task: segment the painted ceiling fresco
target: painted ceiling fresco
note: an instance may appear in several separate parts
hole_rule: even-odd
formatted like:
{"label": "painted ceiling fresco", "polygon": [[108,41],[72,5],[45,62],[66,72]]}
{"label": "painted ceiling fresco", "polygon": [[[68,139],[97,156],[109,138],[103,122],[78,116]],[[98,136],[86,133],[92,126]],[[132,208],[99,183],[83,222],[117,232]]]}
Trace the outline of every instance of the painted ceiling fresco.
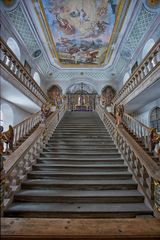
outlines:
{"label": "painted ceiling fresco", "polygon": [[69,64],[84,65],[90,64],[99,66],[103,64],[105,60],[107,48],[108,47],[114,25],[115,21],[116,1],[110,0],[41,0],[41,5],[43,9],[49,30],[53,38],[54,46],[56,53],[60,63],[65,64]]}

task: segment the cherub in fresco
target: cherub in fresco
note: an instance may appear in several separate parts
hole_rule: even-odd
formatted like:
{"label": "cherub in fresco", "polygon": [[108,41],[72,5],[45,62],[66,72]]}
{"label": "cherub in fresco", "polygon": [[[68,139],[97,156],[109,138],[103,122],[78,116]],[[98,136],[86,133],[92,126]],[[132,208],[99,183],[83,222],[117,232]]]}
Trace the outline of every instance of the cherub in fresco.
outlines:
{"label": "cherub in fresco", "polygon": [[65,33],[66,34],[71,35],[75,33],[75,29],[74,26],[69,23],[68,20],[64,19],[60,17],[60,14],[57,14],[56,16],[57,22],[59,26]]}
{"label": "cherub in fresco", "polygon": [[80,25],[84,24],[82,23],[88,21],[89,21],[89,16],[88,18],[86,11],[85,13],[84,9],[80,9],[80,10],[76,8],[76,10],[72,11],[69,15],[74,18],[79,17],[80,21]]}
{"label": "cherub in fresco", "polygon": [[84,21],[89,21],[89,18],[86,13],[82,8],[80,11],[80,17],[79,15],[80,19],[80,24],[82,25]]}
{"label": "cherub in fresco", "polygon": [[96,22],[91,22],[90,28],[88,29],[89,33],[90,31],[93,32],[88,35],[84,37],[86,38],[91,37],[96,37],[102,34],[106,31],[106,27],[108,24],[107,22],[103,21],[98,21]]}

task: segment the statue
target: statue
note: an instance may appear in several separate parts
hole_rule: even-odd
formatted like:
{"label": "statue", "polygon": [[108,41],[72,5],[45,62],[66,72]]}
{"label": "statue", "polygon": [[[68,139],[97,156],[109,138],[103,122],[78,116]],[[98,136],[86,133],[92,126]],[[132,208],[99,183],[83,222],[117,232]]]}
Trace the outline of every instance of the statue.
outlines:
{"label": "statue", "polygon": [[4,143],[6,143],[6,153],[9,153],[9,151],[13,151],[13,146],[14,134],[14,130],[12,126],[10,124],[9,127],[8,131],[4,132],[3,133],[3,128],[1,125],[0,130],[0,155],[2,155],[4,150]]}
{"label": "statue", "polygon": [[50,114],[51,110],[50,108],[50,104],[48,103],[46,103],[42,105],[41,110],[41,115],[42,123],[46,123],[45,122],[47,118]]}
{"label": "statue", "polygon": [[125,106],[121,105],[116,106],[115,104],[114,112],[116,119],[116,124],[118,127],[121,123],[122,124],[123,121],[124,107]]}
{"label": "statue", "polygon": [[158,157],[160,157],[160,136],[157,132],[156,128],[152,128],[151,130],[150,137],[151,146],[151,150],[155,152]]}

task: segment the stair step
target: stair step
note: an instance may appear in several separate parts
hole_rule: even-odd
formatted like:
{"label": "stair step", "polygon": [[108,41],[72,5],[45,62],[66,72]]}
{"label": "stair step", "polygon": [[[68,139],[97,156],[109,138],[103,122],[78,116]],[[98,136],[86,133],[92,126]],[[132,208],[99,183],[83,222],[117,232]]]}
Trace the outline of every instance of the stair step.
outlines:
{"label": "stair step", "polygon": [[76,149],[86,150],[84,149],[97,150],[105,150],[116,149],[115,145],[114,144],[110,145],[81,145],[77,144],[73,145],[74,144],[70,145],[72,144],[68,145],[70,144],[60,144],[62,145],[56,144],[58,145],[54,144],[47,144],[44,148],[44,149],[49,150],[59,149],[64,150],[62,149],[67,150],[73,150],[74,147],[74,151]]}
{"label": "stair step", "polygon": [[122,166],[118,165],[104,166],[99,166],[101,165],[95,166],[90,165],[88,166],[84,165],[78,166],[74,165],[68,166],[70,165],[57,165],[57,166],[54,164],[37,164],[32,167],[33,170],[44,171],[42,170],[53,171],[51,172],[55,171],[56,172],[60,170],[61,171],[72,171],[77,172],[81,171],[86,172],[91,172],[95,171],[100,172],[117,171],[125,171],[129,168],[127,166],[121,165]]}
{"label": "stair step", "polygon": [[56,164],[75,164],[76,161],[76,164],[80,165],[87,164],[91,164],[95,163],[96,165],[107,164],[114,164],[112,165],[119,164],[124,164],[124,160],[120,159],[111,159],[113,160],[109,159],[107,160],[91,159],[75,159],[75,158],[71,160],[72,159],[64,158],[58,158],[60,159],[54,158],[55,159],[51,158],[46,158],[40,157],[42,158],[38,158],[37,162],[40,163],[44,163],[49,164],[47,163],[51,164],[49,163]]}
{"label": "stair step", "polygon": [[137,189],[137,185],[134,181],[130,179],[131,180],[68,180],[67,182],[64,180],[57,180],[41,179],[26,179],[22,184],[22,189],[57,189],[55,188],[62,189],[60,188],[65,189],[94,189],[105,190],[103,189],[110,190],[118,190]]}
{"label": "stair step", "polygon": [[100,141],[104,139],[107,140],[111,140],[113,139],[109,136],[103,135],[104,136],[96,135],[88,135],[90,134],[85,135],[71,134],[66,135],[62,134],[54,134],[53,137],[50,138],[50,141],[56,139],[54,138],[59,139],[66,139],[64,140],[69,139],[69,140],[73,139],[71,140],[77,139],[83,141],[81,140],[86,140],[91,139],[100,140]]}
{"label": "stair step", "polygon": [[94,147],[95,149],[95,147],[99,148],[102,147],[102,148],[106,147],[111,148],[111,147],[115,147],[114,143],[112,142],[92,142],[94,141],[90,142],[90,140],[87,144],[87,142],[83,142],[69,141],[71,142],[67,141],[63,141],[63,140],[56,141],[56,138],[54,142],[53,140],[50,144],[49,141],[46,145],[46,147],[56,147],[54,146],[58,147],[56,146],[61,147],[62,145],[62,147],[66,146],[64,147],[77,147],[75,146],[87,148],[90,147]]}
{"label": "stair step", "polygon": [[95,149],[97,148],[89,149],[84,149],[80,148],[77,147],[77,148],[68,149],[64,148],[54,148],[50,149],[48,148],[44,148],[42,153],[50,153],[54,154],[56,153],[61,154],[59,153],[63,154],[68,153],[66,154],[74,153],[79,154],[77,153],[84,154],[91,154],[89,153],[96,154],[96,153],[103,154],[101,153],[105,154],[118,153],[118,149],[114,148],[102,149]]}
{"label": "stair step", "polygon": [[78,153],[74,152],[76,153],[72,152],[72,153],[65,152],[61,153],[63,152],[58,153],[50,152],[43,152],[39,154],[41,155],[39,156],[44,157],[60,157],[62,158],[68,156],[66,157],[72,158],[78,156],[80,156],[82,158],[87,158],[85,157],[92,158],[93,158],[97,156],[100,158],[98,159],[103,159],[100,157],[118,157],[122,156],[118,153],[96,153],[98,152],[92,153],[80,153],[80,152]]}
{"label": "stair step", "polygon": [[41,202],[46,202],[44,203],[55,202],[60,203],[65,202],[63,203],[70,202],[82,202],[89,203],[93,202],[98,203],[98,202],[109,203],[109,202],[116,203],[143,202],[144,198],[142,194],[141,194],[136,190],[67,190],[62,190],[58,189],[52,190],[43,190],[39,189],[37,190],[22,190],[18,193],[15,194],[14,199],[17,203],[18,201]]}
{"label": "stair step", "polygon": [[33,171],[29,173],[28,174],[28,178],[32,178],[34,179],[41,178],[45,179],[44,178],[48,179],[49,178],[54,179],[58,178],[57,179],[78,179],[97,179],[101,180],[106,179],[115,179],[113,180],[120,179],[130,179],[132,176],[132,174],[127,171],[126,173],[125,171],[119,172],[121,171],[115,172],[96,172],[74,172],[65,171],[67,172],[61,171],[52,172],[50,171]]}
{"label": "stair step", "polygon": [[20,203],[16,203],[12,204],[5,213],[6,218],[7,217],[12,217],[16,215],[18,217],[29,217],[44,218],[48,217],[53,218],[73,218],[71,217],[78,218],[103,218],[101,217],[110,218],[124,218],[135,217],[138,215],[148,215],[152,214],[151,210],[142,203],[107,203],[109,204],[101,203],[47,203],[43,203],[23,202],[25,203],[18,202]]}

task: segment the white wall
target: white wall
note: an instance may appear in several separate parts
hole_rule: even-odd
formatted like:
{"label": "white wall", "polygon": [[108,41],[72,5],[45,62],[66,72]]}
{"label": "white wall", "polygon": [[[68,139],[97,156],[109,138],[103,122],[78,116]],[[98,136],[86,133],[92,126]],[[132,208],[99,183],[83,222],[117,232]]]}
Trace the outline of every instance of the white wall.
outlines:
{"label": "white wall", "polygon": [[9,125],[13,125],[13,126],[21,122],[25,119],[32,115],[31,114],[18,107],[14,104],[7,101],[3,99],[0,99],[0,122],[3,127],[4,125],[4,130],[7,130]]}
{"label": "white wall", "polygon": [[132,114],[133,116],[134,117],[141,122],[148,126],[150,126],[150,114],[153,108],[158,107],[160,107],[160,98],[148,104],[144,107],[138,110],[139,111]]}

